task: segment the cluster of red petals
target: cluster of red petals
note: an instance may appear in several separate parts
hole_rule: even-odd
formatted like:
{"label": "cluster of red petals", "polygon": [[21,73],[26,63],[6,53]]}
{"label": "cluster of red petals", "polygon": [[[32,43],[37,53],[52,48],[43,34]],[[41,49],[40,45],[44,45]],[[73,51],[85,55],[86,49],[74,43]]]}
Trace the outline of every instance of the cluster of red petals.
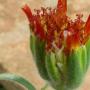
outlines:
{"label": "cluster of red petals", "polygon": [[67,0],[58,0],[58,3],[56,8],[55,9],[47,8],[43,8],[43,7],[39,10],[35,10],[35,14],[32,14],[32,13],[29,7],[26,4],[25,7],[24,6],[23,10],[26,14],[29,20],[30,24],[30,25],[33,30],[32,30],[34,34],[42,40],[46,42],[46,49],[49,51],[54,51],[59,48],[60,50],[63,46],[65,51],[69,51],[77,46],[85,44],[88,39],[89,39],[90,33],[90,15],[87,21],[86,20],[86,24],[82,19],[82,15],[77,15],[77,18],[75,20],[71,20],[66,14],[67,10]]}

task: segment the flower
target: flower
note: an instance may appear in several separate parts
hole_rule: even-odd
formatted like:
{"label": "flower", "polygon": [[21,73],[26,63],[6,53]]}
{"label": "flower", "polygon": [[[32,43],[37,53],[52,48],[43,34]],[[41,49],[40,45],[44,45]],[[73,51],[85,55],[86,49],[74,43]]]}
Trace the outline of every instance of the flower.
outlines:
{"label": "flower", "polygon": [[31,46],[32,52],[35,58],[37,66],[42,77],[50,82],[51,85],[57,90],[71,90],[78,87],[82,81],[85,74],[89,65],[90,55],[90,15],[89,16],[86,22],[82,20],[83,15],[81,15],[77,14],[75,20],[70,19],[68,15],[67,17],[67,0],[58,0],[58,2],[57,7],[53,9],[48,7],[47,8],[41,7],[40,11],[35,9],[35,13],[33,15],[30,8],[26,5],[24,6],[23,10],[27,16],[30,23],[31,33],[32,33],[31,38]]}
{"label": "flower", "polygon": [[64,45],[64,49],[65,51],[68,50],[70,51],[77,46],[84,45],[88,39],[90,35],[90,28],[89,30],[90,24],[90,15],[86,23],[82,20],[82,15],[77,15],[77,18],[74,20],[72,20],[68,17],[66,11],[67,13],[67,7],[66,0],[58,0],[58,4],[56,8],[55,9],[49,8],[43,8],[42,6],[41,10],[35,10],[36,14],[32,14],[31,10],[30,9],[26,4],[23,9],[27,16],[30,22],[30,25],[33,29],[34,34],[38,37],[46,42],[46,47],[47,51],[53,51],[51,50],[55,51],[55,47],[58,47],[56,48],[61,49]]}

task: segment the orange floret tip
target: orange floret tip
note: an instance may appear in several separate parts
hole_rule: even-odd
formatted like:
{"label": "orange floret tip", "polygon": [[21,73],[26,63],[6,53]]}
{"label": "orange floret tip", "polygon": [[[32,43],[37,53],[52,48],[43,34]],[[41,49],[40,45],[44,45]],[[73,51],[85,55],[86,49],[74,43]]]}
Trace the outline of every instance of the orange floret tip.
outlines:
{"label": "orange floret tip", "polygon": [[56,8],[54,9],[47,7],[48,8],[41,7],[40,11],[35,9],[35,13],[32,14],[31,10],[26,4],[23,8],[23,10],[28,18],[30,25],[32,30],[35,35],[36,36],[38,37],[45,42],[47,51],[55,51],[57,49],[62,49],[60,48],[64,47],[64,51],[72,51],[70,50],[74,49],[79,46],[84,45],[89,38],[90,36],[90,14],[89,17],[85,23],[82,19],[83,15],[77,15],[76,19],[75,20],[71,20],[67,15],[67,0],[58,0],[58,2]]}

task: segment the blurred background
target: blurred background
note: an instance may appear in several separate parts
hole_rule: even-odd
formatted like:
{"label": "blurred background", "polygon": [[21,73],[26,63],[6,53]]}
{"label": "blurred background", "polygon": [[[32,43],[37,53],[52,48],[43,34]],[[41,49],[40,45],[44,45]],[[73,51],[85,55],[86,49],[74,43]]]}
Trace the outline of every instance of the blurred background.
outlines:
{"label": "blurred background", "polygon": [[[38,73],[35,63],[33,60],[33,59],[29,46],[29,38],[30,32],[28,25],[28,21],[25,15],[22,11],[21,8],[26,4],[30,5],[30,7],[32,10],[32,12],[34,8],[40,8],[41,6],[45,7],[49,6],[51,7],[55,7],[57,4],[57,0],[0,0],[0,72],[8,72],[15,73],[24,77],[35,85],[37,89],[38,90],[45,85],[45,81],[42,79]],[[85,16],[83,18],[85,21],[90,13],[90,0],[67,0],[68,4],[68,14],[71,18],[75,18],[75,14],[80,13],[81,13]],[[90,69],[89,69],[86,76],[84,81],[81,86],[79,90],[90,90]],[[9,90],[15,90],[14,86],[20,88],[20,87],[15,85],[12,83],[14,85],[11,85],[11,83],[4,82],[0,82],[3,83],[8,89]],[[48,90],[52,90],[49,86]],[[18,90],[22,90],[24,89],[20,89]]]}

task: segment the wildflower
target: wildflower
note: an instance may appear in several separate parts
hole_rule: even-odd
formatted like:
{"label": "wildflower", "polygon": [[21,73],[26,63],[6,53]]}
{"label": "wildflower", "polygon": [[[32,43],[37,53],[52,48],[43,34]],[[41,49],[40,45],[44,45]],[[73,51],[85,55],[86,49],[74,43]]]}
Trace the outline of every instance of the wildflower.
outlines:
{"label": "wildflower", "polygon": [[90,51],[89,47],[90,43],[89,39],[90,35],[90,15],[86,22],[82,20],[83,15],[76,15],[76,19],[74,20],[70,19],[67,15],[67,0],[58,0],[58,3],[56,8],[54,9],[48,7],[48,8],[41,7],[40,11],[35,9],[35,13],[33,15],[30,8],[26,5],[24,6],[23,10],[26,14],[30,23],[31,35],[31,48],[33,53],[40,73],[42,77],[50,82],[53,87],[57,90],[71,90],[78,87],[82,81],[85,74],[89,65],[89,61],[90,57],[89,58]]}

